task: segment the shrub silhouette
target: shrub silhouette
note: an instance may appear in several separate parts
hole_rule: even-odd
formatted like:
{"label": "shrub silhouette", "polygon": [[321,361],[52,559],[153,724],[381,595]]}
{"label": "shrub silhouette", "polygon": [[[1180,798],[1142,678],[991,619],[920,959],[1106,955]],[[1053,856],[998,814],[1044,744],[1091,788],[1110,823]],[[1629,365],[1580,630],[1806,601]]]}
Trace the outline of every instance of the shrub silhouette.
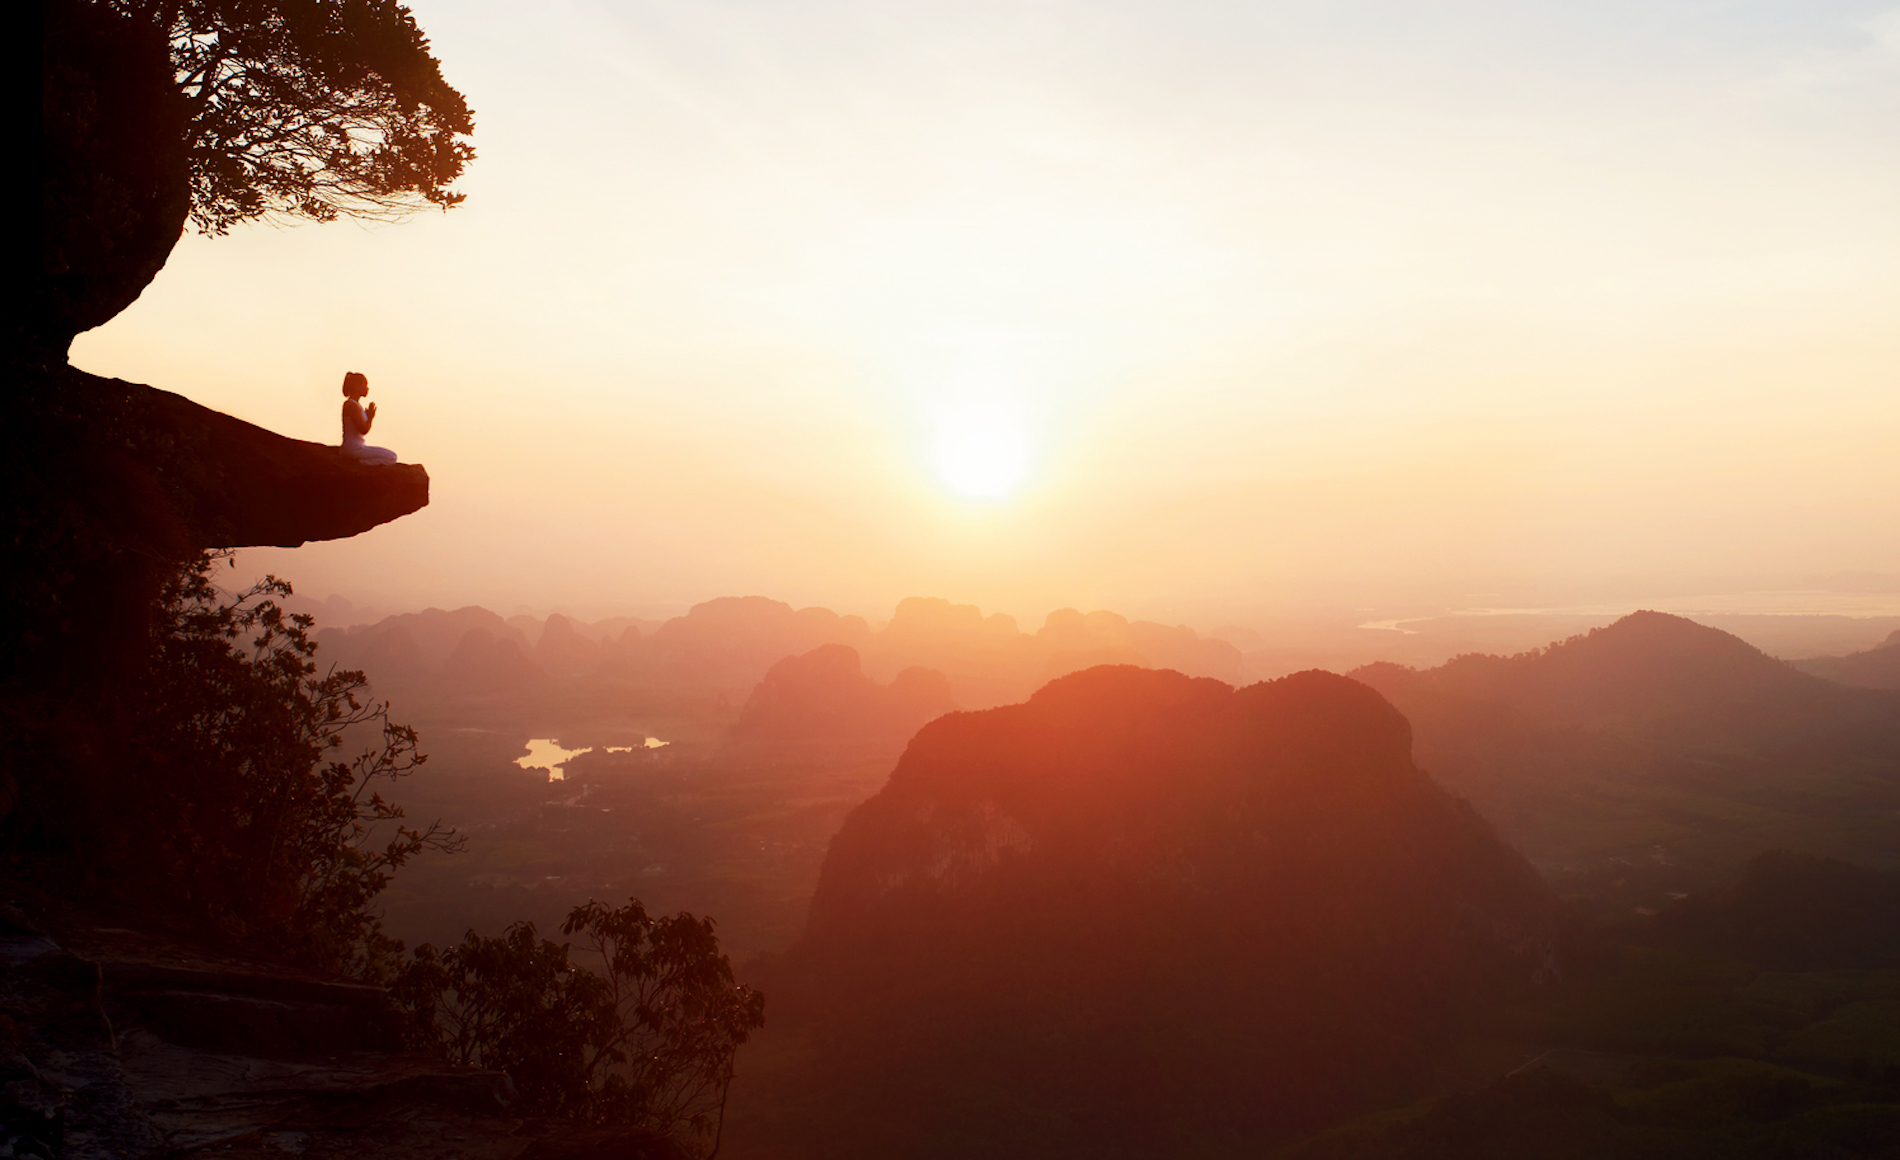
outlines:
{"label": "shrub silhouette", "polygon": [[581,936],[602,970],[589,971],[570,960],[570,946],[539,938],[532,922],[518,922],[496,939],[468,932],[461,944],[440,951],[425,943],[397,979],[391,993],[410,1016],[417,1045],[456,1062],[506,1071],[527,1105],[541,1113],[600,1123],[629,1124],[668,1134],[687,1133],[711,1155],[716,1152],[737,1048],[763,1023],[763,995],[734,982],[728,959],[719,951],[713,922],[687,913],[651,917],[637,898],[617,910],[595,901],[573,908],[561,933]]}

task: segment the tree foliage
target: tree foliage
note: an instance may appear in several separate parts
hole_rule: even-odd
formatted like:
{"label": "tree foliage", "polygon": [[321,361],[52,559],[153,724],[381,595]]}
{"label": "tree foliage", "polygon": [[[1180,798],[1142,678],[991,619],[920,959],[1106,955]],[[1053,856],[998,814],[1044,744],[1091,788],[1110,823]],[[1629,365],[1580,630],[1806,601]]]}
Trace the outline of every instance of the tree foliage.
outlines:
{"label": "tree foliage", "polygon": [[371,904],[396,868],[425,850],[459,849],[459,837],[437,824],[414,826],[375,787],[402,777],[424,761],[413,728],[390,721],[387,704],[367,700],[364,673],[318,670],[309,616],[286,615],[274,598],[291,594],[291,585],[272,577],[228,598],[211,583],[211,567],[226,554],[204,554],[174,573],[161,593],[148,666],[131,701],[132,778],[114,794],[104,827],[126,872],[185,908],[322,966],[372,975],[398,951],[383,935]]}
{"label": "tree foliage", "polygon": [[468,932],[460,945],[441,950],[422,945],[392,991],[411,1013],[422,1045],[456,1062],[498,1069],[510,1075],[524,1100],[539,1112],[595,1122],[630,1124],[669,1134],[689,1133],[709,1154],[715,1152],[737,1048],[763,1023],[763,995],[734,981],[727,957],[720,952],[712,921],[691,915],[651,916],[636,898],[616,910],[594,900],[573,910],[562,926],[563,935],[578,936],[600,969],[589,970],[571,960],[569,944],[540,939],[532,922],[517,923],[496,939]]}
{"label": "tree foliage", "polygon": [[473,131],[472,115],[462,94],[445,81],[427,40],[407,7],[392,0],[108,0],[114,7],[161,27],[169,39],[177,84],[189,114],[189,163],[192,220],[203,233],[223,234],[234,224],[268,215],[329,221],[341,215],[393,218],[428,204],[448,209],[464,198],[449,188],[475,154],[466,139]]}

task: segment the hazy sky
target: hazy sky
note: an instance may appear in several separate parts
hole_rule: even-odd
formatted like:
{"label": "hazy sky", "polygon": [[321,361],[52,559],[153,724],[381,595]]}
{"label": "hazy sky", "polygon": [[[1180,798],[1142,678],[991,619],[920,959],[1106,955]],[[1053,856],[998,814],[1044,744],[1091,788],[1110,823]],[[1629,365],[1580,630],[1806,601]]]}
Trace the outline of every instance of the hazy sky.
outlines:
{"label": "hazy sky", "polygon": [[434,501],[424,512],[344,543],[248,554],[308,591],[398,607],[472,602],[603,615],[752,592],[876,615],[906,594],[934,594],[1028,615],[1061,604],[1210,618],[1292,600],[1595,600],[1610,591],[1900,586],[1900,7],[1822,0],[1554,3],[837,2],[517,3],[421,0],[414,11],[478,118],[464,207],[391,226],[249,227],[221,240],[188,237],[138,304],[73,347],[80,367],[158,385],[289,434],[335,442],[342,372],[365,371],[383,409],[372,439],[430,468]]}

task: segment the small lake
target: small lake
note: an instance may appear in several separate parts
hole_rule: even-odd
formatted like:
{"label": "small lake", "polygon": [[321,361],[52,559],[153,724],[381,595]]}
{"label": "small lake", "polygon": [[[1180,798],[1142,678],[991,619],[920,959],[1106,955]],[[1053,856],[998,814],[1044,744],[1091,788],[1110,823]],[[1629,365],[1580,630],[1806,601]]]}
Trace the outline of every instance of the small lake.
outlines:
{"label": "small lake", "polygon": [[1419,635],[1418,630],[1414,630],[1403,627],[1407,623],[1427,618],[1419,618],[1415,617],[1389,620],[1371,621],[1365,622],[1355,626],[1360,629],[1382,631],[1392,631],[1407,635]]}
{"label": "small lake", "polygon": [[571,759],[599,748],[604,752],[631,752],[636,748],[654,749],[666,746],[669,742],[648,736],[640,747],[587,747],[575,749],[564,748],[551,738],[531,738],[526,743],[528,753],[514,762],[523,770],[548,769],[552,780],[564,779],[563,765]]}

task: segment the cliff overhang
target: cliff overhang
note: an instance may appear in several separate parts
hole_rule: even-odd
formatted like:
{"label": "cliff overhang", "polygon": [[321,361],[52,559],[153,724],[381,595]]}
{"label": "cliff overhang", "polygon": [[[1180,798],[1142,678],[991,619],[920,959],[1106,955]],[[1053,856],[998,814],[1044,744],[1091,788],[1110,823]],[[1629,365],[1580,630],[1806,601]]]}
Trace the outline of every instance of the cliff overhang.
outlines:
{"label": "cliff overhang", "polygon": [[68,493],[145,549],[169,556],[198,549],[261,546],[295,547],[308,542],[351,537],[427,506],[430,480],[423,466],[410,464],[371,466],[346,458],[337,447],[288,437],[157,388],[59,367],[49,371],[38,405],[23,408],[36,458],[49,470],[40,482],[50,490],[60,486],[55,476],[65,474]]}

